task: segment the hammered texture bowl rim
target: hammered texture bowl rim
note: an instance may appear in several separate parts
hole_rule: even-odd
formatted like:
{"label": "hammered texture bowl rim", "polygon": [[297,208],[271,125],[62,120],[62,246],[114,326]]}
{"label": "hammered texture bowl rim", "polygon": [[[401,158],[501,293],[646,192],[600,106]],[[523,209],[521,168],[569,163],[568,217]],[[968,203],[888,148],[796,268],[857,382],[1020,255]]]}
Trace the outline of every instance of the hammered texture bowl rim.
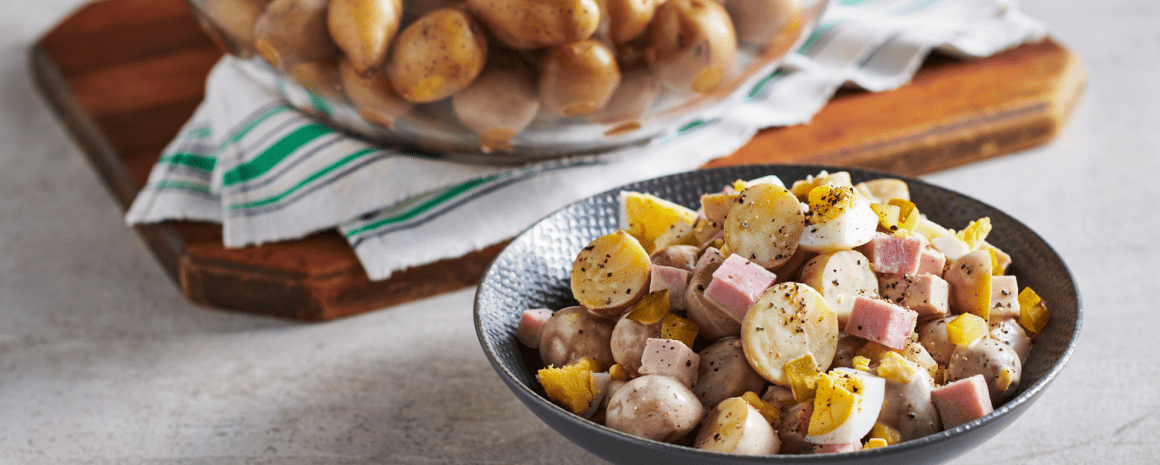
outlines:
{"label": "hammered texture bowl rim", "polygon": [[[821,463],[876,458],[884,458],[904,452],[929,448],[952,440],[957,436],[998,422],[1005,416],[1032,403],[1062,371],[1077,347],[1083,323],[1083,301],[1073,273],[1056,250],[1043,237],[1020,221],[991,205],[964,194],[915,178],[877,170],[825,165],[770,164],[762,165],[728,166],[673,174],[627,184],[585,198],[564,206],[532,224],[512,240],[489,266],[476,290],[474,301],[473,316],[477,337],[489,361],[503,382],[526,404],[529,398],[543,410],[538,413],[532,405],[526,406],[537,415],[551,414],[577,426],[646,448],[659,448],[694,459],[698,458],[741,463]],[[767,171],[771,174],[789,170],[803,170],[815,173],[825,170],[830,172],[847,171],[854,175],[871,179],[880,177],[902,179],[912,186],[918,186],[978,204],[982,208],[998,214],[1022,228],[1044,246],[1044,251],[1059,262],[1068,288],[1074,291],[1075,305],[1075,322],[1062,353],[1043,376],[1032,385],[1023,389],[1019,394],[985,416],[954,428],[887,447],[836,454],[748,456],[714,452],[632,436],[575,415],[547,399],[519,380],[519,376],[502,362],[486,334],[481,318],[481,296],[495,278],[496,266],[515,243],[542,224],[571,209],[599,198],[645,183],[661,183],[684,176],[694,176],[711,171],[749,170]],[[559,433],[566,438],[575,441],[568,434]]]}

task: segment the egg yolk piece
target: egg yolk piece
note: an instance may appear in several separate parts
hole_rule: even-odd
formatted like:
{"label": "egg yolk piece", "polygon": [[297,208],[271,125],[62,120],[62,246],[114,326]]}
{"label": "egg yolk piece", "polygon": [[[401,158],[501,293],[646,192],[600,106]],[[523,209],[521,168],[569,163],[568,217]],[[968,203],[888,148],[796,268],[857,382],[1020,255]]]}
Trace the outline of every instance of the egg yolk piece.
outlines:
{"label": "egg yolk piece", "polygon": [[861,441],[872,429],[880,412],[885,393],[885,379],[871,374],[848,368],[836,368],[818,377],[817,395],[814,400],[814,411],[811,416],[806,441],[815,444],[846,444]]}

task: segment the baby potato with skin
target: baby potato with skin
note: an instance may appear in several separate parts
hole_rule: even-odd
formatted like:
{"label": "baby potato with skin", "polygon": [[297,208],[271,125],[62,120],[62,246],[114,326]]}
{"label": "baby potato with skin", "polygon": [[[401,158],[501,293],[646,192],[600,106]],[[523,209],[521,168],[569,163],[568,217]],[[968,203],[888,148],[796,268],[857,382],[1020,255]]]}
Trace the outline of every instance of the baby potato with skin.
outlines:
{"label": "baby potato with skin", "polygon": [[691,390],[679,381],[670,377],[658,375],[646,375],[632,380],[614,392],[609,402],[606,413],[606,425],[611,428],[635,436],[665,442],[675,442],[685,437],[699,425],[704,415],[704,409]]}
{"label": "baby potato with skin", "polygon": [[472,84],[452,96],[452,107],[459,120],[466,126],[479,135],[481,148],[484,152],[512,150],[512,139],[532,122],[541,107],[532,70],[513,56],[492,50],[488,64]]}
{"label": "baby potato with skin", "polygon": [[737,54],[736,34],[728,14],[721,4],[713,0],[668,0],[658,8],[649,29],[651,47],[648,53],[651,69],[656,71],[667,88],[677,95],[708,94],[713,92],[735,71]]}
{"label": "baby potato with skin", "polygon": [[592,114],[605,106],[620,83],[621,74],[612,51],[598,40],[588,39],[556,46],[546,50],[541,60],[541,73],[539,83],[541,98],[545,110],[557,115],[568,117]]}
{"label": "baby potato with skin", "polygon": [[577,306],[557,311],[544,325],[539,348],[541,360],[545,366],[561,367],[579,361],[584,358],[590,358],[596,361],[600,371],[606,371],[614,362],[610,342],[614,326],[612,322],[595,315],[583,307]]}
{"label": "baby potato with skin", "polygon": [[385,73],[378,73],[370,77],[362,77],[346,57],[339,60],[339,70],[343,89],[348,97],[358,110],[361,117],[369,121],[388,127],[392,127],[395,121],[400,117],[407,114],[412,109],[413,104],[399,96],[390,83]]}
{"label": "baby potato with skin", "polygon": [[338,48],[331,38],[327,21],[329,0],[272,0],[256,23],[254,32],[255,48],[264,59],[276,68],[287,69],[295,63],[306,61],[316,61],[332,57],[338,53]]}
{"label": "baby potato with skin", "polygon": [[630,41],[639,36],[646,30],[654,15],[658,5],[663,1],[655,0],[605,0],[607,14],[610,24],[610,35],[614,44],[623,44]]}
{"label": "baby potato with skin", "polygon": [[423,103],[439,100],[455,94],[473,82],[483,69],[488,57],[487,38],[475,20],[461,10],[448,8],[434,11],[420,18],[405,28],[395,40],[387,64],[387,72],[391,83],[402,97],[412,102]]}
{"label": "baby potato with skin", "polygon": [[206,0],[206,13],[213,21],[215,25],[225,31],[229,38],[240,48],[242,53],[252,53],[254,46],[254,29],[257,21],[271,0]]}
{"label": "baby potato with skin", "polygon": [[583,40],[591,37],[599,25],[601,16],[599,3],[595,0],[467,0],[467,9],[484,24],[500,43],[517,50],[533,50]]}
{"label": "baby potato with skin", "polygon": [[389,50],[389,46],[399,28],[402,14],[402,0],[330,0],[327,19],[330,35],[336,44],[345,54],[358,74],[365,77],[377,73]]}
{"label": "baby potato with skin", "polygon": [[780,440],[772,427],[758,411],[741,397],[731,397],[721,402],[708,414],[694,442],[696,448],[713,451],[746,455],[763,455],[778,454],[780,447]]}

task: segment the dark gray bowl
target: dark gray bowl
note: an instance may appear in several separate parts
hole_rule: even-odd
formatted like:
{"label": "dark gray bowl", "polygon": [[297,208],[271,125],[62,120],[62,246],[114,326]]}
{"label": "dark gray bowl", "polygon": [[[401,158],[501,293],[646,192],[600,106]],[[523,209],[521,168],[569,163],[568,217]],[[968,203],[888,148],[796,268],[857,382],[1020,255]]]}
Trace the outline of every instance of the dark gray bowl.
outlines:
{"label": "dark gray bowl", "polygon": [[1005,213],[971,198],[915,179],[905,179],[919,210],[946,227],[959,229],[982,216],[990,217],[994,229],[987,240],[1009,253],[1014,261],[1008,273],[1017,276],[1020,287],[1029,286],[1036,290],[1048,305],[1052,318],[1023,366],[1021,386],[1013,398],[987,416],[964,425],[923,438],[888,447],[850,453],[804,456],[742,456],[717,453],[633,437],[581,418],[548,401],[534,376],[540,364],[537,354],[518,343],[514,335],[522,310],[540,307],[557,309],[576,304],[569,290],[569,272],[576,253],[595,238],[616,230],[619,190],[644,191],[695,209],[703,192],[714,191],[736,179],[750,179],[774,173],[788,183],[824,169],[849,171],[855,182],[897,175],[856,169],[792,165],[771,165],[718,168],[679,174],[635,183],[571,204],[541,220],[515,239],[496,259],[483,278],[476,295],[474,317],[479,342],[499,376],[527,407],[560,434],[601,458],[617,464],[674,463],[725,464],[758,463],[847,463],[870,464],[937,463],[951,460],[998,433],[1026,411],[1063,368],[1077,344],[1082,318],[1081,300],[1072,275],[1058,254],[1037,234]]}

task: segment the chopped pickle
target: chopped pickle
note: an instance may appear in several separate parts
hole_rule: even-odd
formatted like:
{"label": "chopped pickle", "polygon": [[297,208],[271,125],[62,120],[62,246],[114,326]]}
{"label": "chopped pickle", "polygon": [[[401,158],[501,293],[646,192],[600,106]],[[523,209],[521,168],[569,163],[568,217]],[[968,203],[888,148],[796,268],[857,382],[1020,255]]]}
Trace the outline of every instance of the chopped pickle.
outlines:
{"label": "chopped pickle", "polygon": [[886,204],[900,207],[899,218],[899,230],[913,231],[919,220],[920,214],[915,204],[909,200],[897,199],[890,199]]}
{"label": "chopped pickle", "polygon": [[854,376],[828,373],[819,375],[817,382],[817,394],[814,400],[814,410],[811,416],[808,428],[808,436],[818,436],[826,434],[834,430],[845,422],[851,416],[860,400],[861,393],[864,388],[861,380]]}
{"label": "chopped pickle", "polygon": [[783,370],[790,383],[790,387],[797,402],[804,402],[815,396],[817,385],[817,381],[820,374],[816,363],[812,355],[808,353],[805,355],[787,363],[783,366]]}
{"label": "chopped pickle", "polygon": [[659,291],[648,294],[638,302],[627,316],[627,318],[644,324],[654,324],[660,321],[670,311],[670,304],[667,288]]}
{"label": "chopped pickle", "polygon": [[610,368],[608,372],[612,380],[624,381],[628,381],[628,373],[622,366],[618,364],[613,364]]}
{"label": "chopped pickle", "polygon": [[780,420],[781,415],[779,403],[768,403],[761,399],[756,393],[750,391],[743,394],[741,397],[759,412],[770,424],[777,424]]}
{"label": "chopped pickle", "polygon": [[876,422],[871,430],[869,436],[873,439],[879,439],[884,441],[886,445],[898,444],[901,440],[901,433],[896,429],[888,425],[881,422]]}
{"label": "chopped pickle", "polygon": [[895,383],[902,384],[908,383],[912,380],[916,374],[916,370],[912,364],[901,355],[896,352],[886,352],[882,358],[877,370],[877,375]]}
{"label": "chopped pickle", "polygon": [[867,442],[863,447],[864,450],[868,449],[872,449],[876,448],[885,447],[889,445],[887,441],[881,438],[870,438]]}
{"label": "chopped pickle", "polygon": [[899,231],[899,217],[901,210],[900,206],[885,204],[871,204],[870,207],[878,216],[879,220],[879,225],[884,229],[890,231]]}
{"label": "chopped pickle", "polygon": [[736,179],[732,184],[733,189],[738,192],[744,191],[747,186],[747,182],[740,179]]}
{"label": "chopped pickle", "polygon": [[1005,271],[1001,264],[999,257],[997,254],[996,249],[992,248],[985,248],[989,253],[991,258],[992,270],[992,276],[1002,276]]}
{"label": "chopped pickle", "polygon": [[559,368],[548,367],[538,371],[537,378],[549,398],[577,415],[584,415],[590,408],[595,398],[594,380],[592,372],[583,362],[584,358],[582,361]]}
{"label": "chopped pickle", "polygon": [[965,313],[960,315],[950,322],[946,324],[946,329],[949,341],[960,347],[964,347],[987,335],[989,331],[988,323],[982,317],[969,313]]}
{"label": "chopped pickle", "polygon": [[661,338],[677,340],[682,342],[691,349],[699,330],[699,325],[692,321],[671,313],[666,313],[662,319],[661,334]]}
{"label": "chopped pickle", "polygon": [[816,187],[809,191],[808,200],[810,212],[807,216],[807,223],[817,224],[833,220],[846,211],[853,209],[858,198],[852,186],[839,186],[826,184]]}
{"label": "chopped pickle", "polygon": [[1018,297],[1018,301],[1020,306],[1020,314],[1017,320],[1022,327],[1028,331],[1036,334],[1040,334],[1050,319],[1050,315],[1046,306],[1038,294],[1029,287],[1025,287],[1020,293]]}
{"label": "chopped pickle", "polygon": [[972,222],[965,228],[955,234],[962,240],[967,243],[971,250],[977,250],[990,232],[992,228],[989,217],[984,217]]}
{"label": "chopped pickle", "polygon": [[869,372],[870,359],[864,356],[858,355],[853,357],[852,364],[854,369]]}

